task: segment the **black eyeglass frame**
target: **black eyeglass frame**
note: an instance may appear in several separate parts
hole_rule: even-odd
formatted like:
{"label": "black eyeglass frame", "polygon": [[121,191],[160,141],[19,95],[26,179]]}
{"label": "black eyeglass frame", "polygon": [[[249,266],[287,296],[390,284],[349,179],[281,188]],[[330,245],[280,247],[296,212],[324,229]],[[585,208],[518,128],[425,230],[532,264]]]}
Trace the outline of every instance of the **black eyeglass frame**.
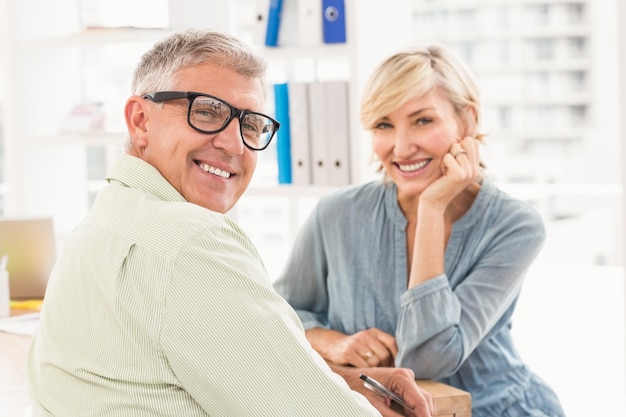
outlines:
{"label": "black eyeglass frame", "polygon": [[[247,110],[240,109],[234,106],[220,98],[208,94],[188,91],[161,91],[159,92],[152,92],[143,94],[142,97],[153,102],[158,103],[178,99],[186,98],[188,101],[187,122],[190,127],[199,132],[207,134],[214,134],[225,130],[235,117],[239,120],[240,128],[240,136],[245,146],[254,151],[261,151],[267,148],[276,134],[280,127],[280,122],[265,114]],[[193,125],[190,119],[191,115],[192,104],[197,97],[207,97],[223,103],[230,109],[230,115],[219,129],[211,131],[200,129]],[[242,119],[249,114],[263,116],[272,122],[274,129],[268,141],[263,147],[259,148],[252,146],[246,142],[243,133]]]}

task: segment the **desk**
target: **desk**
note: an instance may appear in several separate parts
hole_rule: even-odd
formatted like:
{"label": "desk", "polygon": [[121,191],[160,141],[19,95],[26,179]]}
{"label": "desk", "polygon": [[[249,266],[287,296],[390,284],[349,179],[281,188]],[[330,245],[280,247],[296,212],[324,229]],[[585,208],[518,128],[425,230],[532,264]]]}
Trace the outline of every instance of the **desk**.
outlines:
{"label": "desk", "polygon": [[[24,417],[24,412],[31,402],[28,394],[26,372],[26,356],[31,341],[31,337],[0,332],[0,417]],[[432,394],[434,406],[434,417],[471,417],[471,396],[466,392],[438,382],[421,380],[416,382],[421,387]]]}
{"label": "desk", "polygon": [[471,397],[469,393],[445,384],[433,381],[425,380],[418,380],[417,383],[420,387],[430,393],[433,399],[434,411],[433,417],[471,417]]}
{"label": "desk", "polygon": [[[0,416],[5,417],[23,417],[26,409],[31,403],[27,387],[26,366],[26,358],[29,345],[31,341],[31,337],[0,332]],[[33,311],[24,311],[12,310],[12,315],[28,313]]]}

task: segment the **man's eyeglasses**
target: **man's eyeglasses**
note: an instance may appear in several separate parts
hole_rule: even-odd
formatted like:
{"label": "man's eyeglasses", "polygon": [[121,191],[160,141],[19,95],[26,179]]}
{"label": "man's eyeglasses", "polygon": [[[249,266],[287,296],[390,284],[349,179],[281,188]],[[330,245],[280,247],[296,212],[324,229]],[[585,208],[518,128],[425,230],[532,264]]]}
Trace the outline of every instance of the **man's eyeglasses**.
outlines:
{"label": "man's eyeglasses", "polygon": [[156,103],[178,99],[187,98],[189,104],[187,118],[189,126],[202,133],[211,134],[217,133],[225,129],[235,117],[239,119],[241,136],[245,146],[253,150],[259,151],[267,148],[271,140],[280,127],[280,123],[267,115],[251,111],[239,109],[216,97],[206,94],[194,92],[168,91],[145,93],[144,98]]}

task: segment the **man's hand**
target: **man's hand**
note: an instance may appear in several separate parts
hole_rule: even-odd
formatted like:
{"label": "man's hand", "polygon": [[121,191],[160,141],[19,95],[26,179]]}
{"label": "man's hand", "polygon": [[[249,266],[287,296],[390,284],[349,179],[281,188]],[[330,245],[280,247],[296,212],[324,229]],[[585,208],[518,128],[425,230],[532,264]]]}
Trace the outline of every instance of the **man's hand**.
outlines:
{"label": "man's hand", "polygon": [[372,405],[381,413],[383,417],[400,417],[403,415],[391,408],[390,400],[381,396],[366,388],[359,376],[362,373],[371,377],[402,397],[407,404],[414,410],[413,415],[406,409],[404,415],[409,416],[428,417],[432,416],[433,408],[432,399],[430,394],[419,387],[415,381],[414,374],[410,369],[402,368],[387,368],[383,367],[365,368],[358,368],[339,366],[330,364],[331,368],[345,379],[349,386],[354,390],[365,396]]}

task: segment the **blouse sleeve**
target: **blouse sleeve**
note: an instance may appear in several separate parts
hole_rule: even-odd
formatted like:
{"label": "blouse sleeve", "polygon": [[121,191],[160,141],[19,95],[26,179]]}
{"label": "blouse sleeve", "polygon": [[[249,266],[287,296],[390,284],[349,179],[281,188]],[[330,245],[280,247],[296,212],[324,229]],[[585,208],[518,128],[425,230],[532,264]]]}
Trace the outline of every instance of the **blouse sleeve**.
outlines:
{"label": "blouse sleeve", "polygon": [[290,254],[280,275],[274,283],[274,288],[295,310],[303,324],[305,329],[320,327],[329,327],[328,318],[329,298],[326,282],[328,271],[327,260],[323,245],[323,236],[319,221],[320,209],[318,205],[312,212],[300,229],[291,250]]}
{"label": "blouse sleeve", "polygon": [[[508,323],[524,277],[531,263],[537,255],[545,239],[545,232],[542,220],[533,209],[519,209],[509,215],[500,214],[481,236],[463,235],[462,255],[451,254],[457,264],[453,266],[453,276],[440,275],[406,291],[401,298],[401,309],[396,333],[399,349],[395,365],[412,368],[418,378],[440,379],[454,374],[482,340],[499,330]],[[448,273],[448,260],[446,256],[446,273]]]}

